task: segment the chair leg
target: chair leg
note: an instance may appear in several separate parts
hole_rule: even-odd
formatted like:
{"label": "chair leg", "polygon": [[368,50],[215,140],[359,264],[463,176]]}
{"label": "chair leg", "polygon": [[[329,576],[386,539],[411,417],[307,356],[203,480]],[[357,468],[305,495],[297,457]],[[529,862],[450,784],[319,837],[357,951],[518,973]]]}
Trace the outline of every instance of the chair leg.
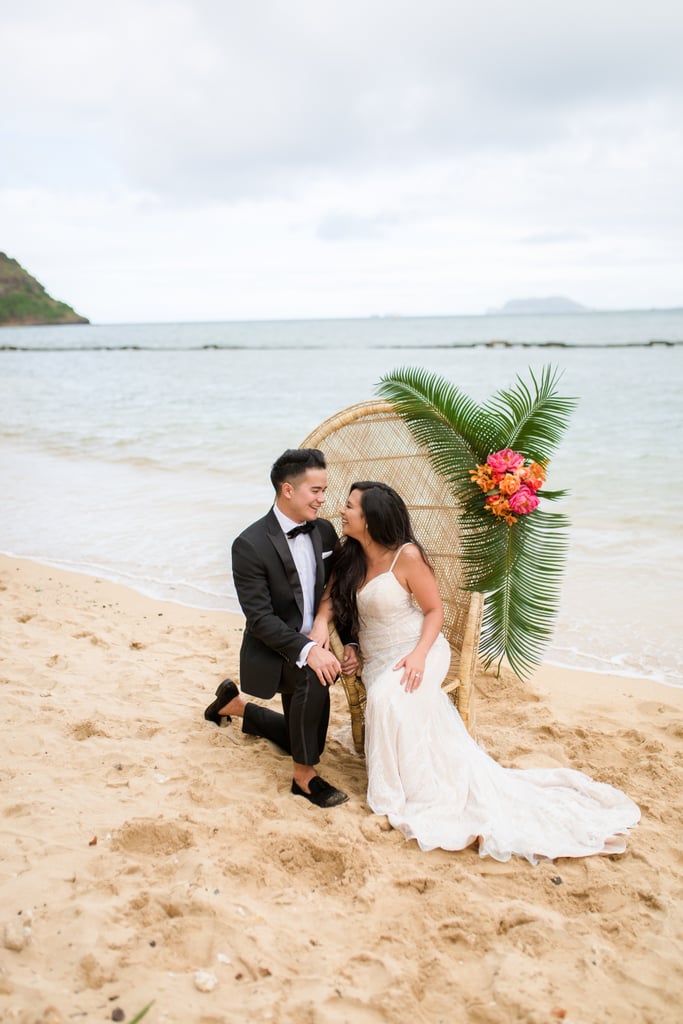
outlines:
{"label": "chair leg", "polygon": [[473,700],[473,682],[476,669],[484,598],[483,594],[476,592],[472,592],[466,623],[460,660],[459,674],[460,682],[457,693],[457,704],[459,712],[469,732],[474,736],[475,730],[475,712]]}
{"label": "chair leg", "polygon": [[[341,680],[346,696],[350,712],[353,742],[357,754],[364,754],[365,711],[366,693],[360,676],[342,676]],[[330,645],[335,655],[341,662],[343,655],[343,646],[335,628],[331,625],[330,632]]]}

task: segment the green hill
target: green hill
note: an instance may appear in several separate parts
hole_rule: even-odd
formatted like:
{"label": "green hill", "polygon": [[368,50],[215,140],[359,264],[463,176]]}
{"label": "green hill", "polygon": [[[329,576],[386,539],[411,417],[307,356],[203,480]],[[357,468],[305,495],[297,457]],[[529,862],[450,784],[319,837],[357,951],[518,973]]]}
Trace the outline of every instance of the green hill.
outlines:
{"label": "green hill", "polygon": [[25,270],[21,266],[17,261],[0,252],[0,325],[23,325],[73,323],[89,323],[88,319],[78,315],[70,306],[49,296],[42,285]]}

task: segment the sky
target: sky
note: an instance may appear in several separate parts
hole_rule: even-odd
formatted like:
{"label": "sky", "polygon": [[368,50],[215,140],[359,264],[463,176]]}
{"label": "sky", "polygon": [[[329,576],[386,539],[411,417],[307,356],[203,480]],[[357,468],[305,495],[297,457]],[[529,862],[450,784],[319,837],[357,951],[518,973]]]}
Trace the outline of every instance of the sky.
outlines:
{"label": "sky", "polygon": [[511,299],[563,295],[596,310],[683,306],[683,6],[679,0],[467,0],[122,0],[106,5],[86,0],[0,0],[0,249],[16,259],[50,291],[96,323],[481,314]]}

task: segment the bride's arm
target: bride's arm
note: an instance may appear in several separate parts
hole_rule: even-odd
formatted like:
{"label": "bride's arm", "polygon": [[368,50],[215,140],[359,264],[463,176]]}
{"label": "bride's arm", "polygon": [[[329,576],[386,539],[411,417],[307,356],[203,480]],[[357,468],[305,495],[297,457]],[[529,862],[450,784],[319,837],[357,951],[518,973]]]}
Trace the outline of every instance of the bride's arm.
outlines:
{"label": "bride's arm", "polygon": [[411,545],[401,553],[395,569],[395,574],[404,587],[412,593],[424,616],[420,639],[414,649],[396,664],[395,669],[404,668],[400,683],[405,686],[407,692],[411,692],[420,686],[424,673],[426,657],[441,630],[443,623],[443,606],[434,574],[430,566],[425,563],[418,548]]}
{"label": "bride's arm", "polygon": [[[332,577],[326,586],[317,611],[309,637],[328,650],[330,643],[329,626],[334,617],[333,607],[331,597],[331,591]],[[343,675],[352,675],[356,673],[360,666],[356,644],[345,644],[341,666]]]}
{"label": "bride's arm", "polygon": [[325,648],[329,649],[329,626],[333,618],[333,612],[331,596],[331,579],[327,584],[324,591],[309,635],[310,639],[315,641]]}

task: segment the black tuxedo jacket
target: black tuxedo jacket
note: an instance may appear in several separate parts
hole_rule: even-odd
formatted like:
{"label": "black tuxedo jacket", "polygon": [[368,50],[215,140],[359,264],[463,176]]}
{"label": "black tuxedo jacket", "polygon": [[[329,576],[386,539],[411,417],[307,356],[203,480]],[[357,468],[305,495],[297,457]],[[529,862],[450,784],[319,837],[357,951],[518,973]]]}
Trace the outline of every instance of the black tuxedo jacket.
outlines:
{"label": "black tuxedo jacket", "polygon": [[[240,654],[240,685],[246,693],[265,699],[272,698],[278,689],[285,665],[295,666],[301,651],[310,639],[300,632],[303,621],[303,591],[287,540],[272,509],[267,515],[250,526],[237,537],[232,546],[232,566],[235,588],[246,622]],[[319,519],[310,535],[315,553],[316,571],[314,606],[317,610],[329,572],[331,556],[339,541],[333,526],[326,519]]]}

